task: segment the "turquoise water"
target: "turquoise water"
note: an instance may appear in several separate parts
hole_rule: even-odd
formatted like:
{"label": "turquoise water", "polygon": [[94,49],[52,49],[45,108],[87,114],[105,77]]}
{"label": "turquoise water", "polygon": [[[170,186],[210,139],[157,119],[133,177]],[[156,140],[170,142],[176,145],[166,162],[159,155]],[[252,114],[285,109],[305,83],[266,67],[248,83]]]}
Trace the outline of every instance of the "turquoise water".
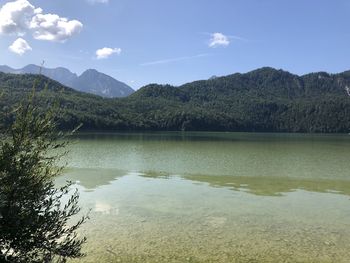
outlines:
{"label": "turquoise water", "polygon": [[65,180],[73,180],[81,193],[81,205],[85,211],[91,209],[90,219],[80,232],[89,238],[84,248],[87,256],[77,262],[350,262],[350,135],[307,135],[235,133],[153,133],[135,134],[80,134],[74,139],[70,149],[66,174],[58,179],[58,185]]}

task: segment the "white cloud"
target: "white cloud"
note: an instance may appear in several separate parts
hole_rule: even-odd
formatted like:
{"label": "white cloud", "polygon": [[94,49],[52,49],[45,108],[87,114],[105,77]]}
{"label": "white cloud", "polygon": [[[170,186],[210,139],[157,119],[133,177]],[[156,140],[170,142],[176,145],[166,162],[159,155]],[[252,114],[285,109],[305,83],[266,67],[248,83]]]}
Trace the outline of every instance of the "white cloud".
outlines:
{"label": "white cloud", "polygon": [[18,39],[14,41],[12,45],[9,46],[9,49],[10,51],[19,55],[22,55],[28,51],[31,51],[32,49],[26,41],[22,38],[18,38]]}
{"label": "white cloud", "polygon": [[109,3],[109,0],[89,0],[87,1],[91,4],[95,4],[98,3],[105,4]]}
{"label": "white cloud", "polygon": [[174,58],[159,60],[148,62],[146,62],[139,65],[141,66],[152,66],[156,65],[165,64],[182,61],[189,60],[197,58],[206,57],[211,55],[209,54],[200,54],[192,56],[187,56]]}
{"label": "white cloud", "polygon": [[211,38],[209,43],[209,47],[216,48],[214,47],[224,46],[228,46],[230,43],[229,37],[221,33],[213,33],[212,35],[211,33]]}
{"label": "white cloud", "polygon": [[39,40],[56,41],[64,42],[65,41],[74,35],[80,33],[83,26],[81,22],[77,20],[69,20],[66,18],[60,17],[55,14],[38,14],[34,16],[30,24],[30,29],[34,30],[33,35],[34,38]]}
{"label": "white cloud", "polygon": [[104,59],[109,57],[113,54],[116,53],[114,54],[120,55],[122,50],[119,48],[109,48],[106,47],[99,49],[96,51],[96,55],[97,59]]}
{"label": "white cloud", "polygon": [[13,2],[9,2],[2,6],[0,10],[0,33],[7,34],[14,34],[23,35],[29,28],[32,17],[39,13],[43,12],[39,7],[37,9],[26,0],[18,0]]}
{"label": "white cloud", "polygon": [[56,14],[44,14],[42,8],[35,8],[28,0],[18,0],[11,2],[9,2],[2,6],[0,10],[0,33],[7,34],[13,34],[21,36],[28,32],[33,33],[33,37],[38,40],[57,41],[63,42],[81,31],[83,25],[80,21],[74,20],[69,20]]}

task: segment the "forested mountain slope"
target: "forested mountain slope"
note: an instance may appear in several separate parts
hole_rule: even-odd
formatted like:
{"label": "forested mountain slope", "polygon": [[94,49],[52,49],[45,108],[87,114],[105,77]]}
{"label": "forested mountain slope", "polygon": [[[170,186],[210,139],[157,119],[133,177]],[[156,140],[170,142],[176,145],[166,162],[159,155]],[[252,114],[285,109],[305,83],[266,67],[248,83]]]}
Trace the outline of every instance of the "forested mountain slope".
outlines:
{"label": "forested mountain slope", "polygon": [[[62,111],[60,126],[69,129],[80,123],[84,124],[83,129],[90,130],[195,130],[218,131],[249,131],[272,132],[350,132],[350,71],[338,74],[330,74],[322,72],[298,76],[285,71],[268,68],[262,68],[245,74],[237,74],[189,83],[179,87],[153,84],[144,87],[126,98],[107,99],[74,91],[44,77],[40,77],[40,90],[47,81],[49,90],[39,98],[44,108],[43,100],[58,98]],[[29,92],[34,79],[34,75],[22,75],[0,74],[0,89],[4,94],[0,100],[0,110],[7,111]]]}

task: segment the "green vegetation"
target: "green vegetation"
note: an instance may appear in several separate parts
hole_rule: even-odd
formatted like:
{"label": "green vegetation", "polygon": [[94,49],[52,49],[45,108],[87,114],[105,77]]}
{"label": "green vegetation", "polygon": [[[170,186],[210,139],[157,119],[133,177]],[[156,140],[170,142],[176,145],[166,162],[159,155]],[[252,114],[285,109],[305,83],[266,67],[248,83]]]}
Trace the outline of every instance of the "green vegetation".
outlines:
{"label": "green vegetation", "polygon": [[[67,258],[76,258],[82,256],[81,247],[86,238],[78,238],[77,230],[87,217],[80,218],[75,224],[70,220],[80,211],[78,204],[79,195],[77,191],[70,195],[70,183],[60,188],[56,188],[53,180],[62,172],[62,167],[57,167],[57,162],[65,153],[63,149],[66,143],[61,140],[61,134],[55,131],[55,127],[53,107],[44,114],[34,106],[33,95],[28,103],[22,104],[14,111],[15,119],[8,132],[4,134],[0,143],[0,262],[14,262],[18,263],[37,262],[66,262]],[[9,80],[8,84],[15,84]]]}
{"label": "green vegetation", "polygon": [[[128,97],[119,99],[107,99],[74,91],[46,78],[41,77],[40,88],[48,81],[50,89],[41,97],[44,101],[55,97],[59,98],[62,114],[59,119],[60,128],[70,129],[80,123],[84,123],[83,130],[187,130],[210,131],[244,131],[277,132],[349,132],[350,128],[350,99],[345,88],[350,85],[350,71],[338,74],[314,73],[302,76],[294,75],[284,71],[270,68],[263,68],[244,74],[235,74],[223,77],[189,83],[179,87],[152,84],[144,87]],[[0,74],[0,90],[5,94],[0,101],[0,110],[7,112],[28,91],[34,76],[30,75],[18,75]],[[10,117],[3,122],[11,123]]]}

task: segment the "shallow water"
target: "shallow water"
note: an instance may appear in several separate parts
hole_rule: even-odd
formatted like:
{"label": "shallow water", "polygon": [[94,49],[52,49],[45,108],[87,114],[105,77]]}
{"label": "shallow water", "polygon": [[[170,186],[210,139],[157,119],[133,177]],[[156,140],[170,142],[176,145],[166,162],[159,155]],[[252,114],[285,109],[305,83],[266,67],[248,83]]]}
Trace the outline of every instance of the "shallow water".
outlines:
{"label": "shallow water", "polygon": [[68,161],[69,165],[65,175],[59,178],[57,184],[69,179],[75,181],[81,193],[81,206],[86,210],[91,209],[90,219],[80,231],[89,238],[84,248],[88,256],[75,262],[350,262],[350,135],[309,135],[230,133],[149,133],[144,134],[81,134],[74,139]]}

